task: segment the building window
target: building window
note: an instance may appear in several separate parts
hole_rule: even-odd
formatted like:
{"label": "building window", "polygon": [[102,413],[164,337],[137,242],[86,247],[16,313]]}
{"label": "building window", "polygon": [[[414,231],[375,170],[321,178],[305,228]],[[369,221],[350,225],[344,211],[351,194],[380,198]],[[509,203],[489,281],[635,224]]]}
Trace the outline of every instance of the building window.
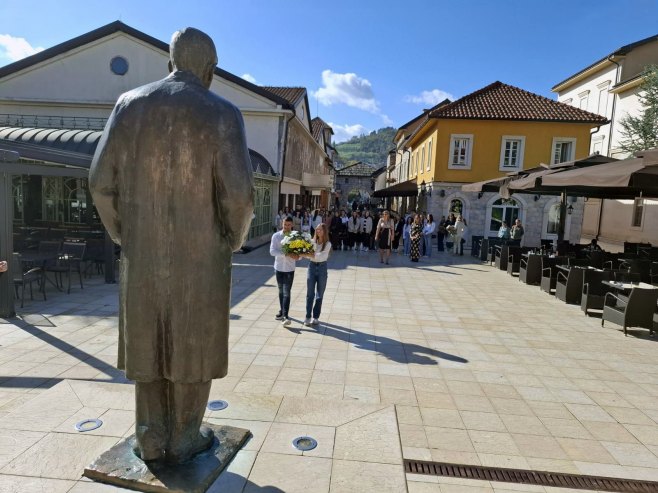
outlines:
{"label": "building window", "polygon": [[423,170],[425,165],[425,146],[423,146],[421,153],[421,161],[419,167],[419,172],[421,172],[421,174]]}
{"label": "building window", "polygon": [[428,144],[428,155],[426,171],[430,171],[431,167],[432,151],[432,141],[430,140]]}
{"label": "building window", "polygon": [[633,208],[632,221],[631,226],[635,228],[641,228],[643,219],[644,207],[644,199],[638,198],[634,200]]}
{"label": "building window", "polygon": [[519,216],[519,207],[516,201],[512,199],[506,199],[500,198],[493,203],[491,207],[491,212],[489,228],[489,235],[496,236],[504,220],[510,228],[511,228],[515,221]]}
{"label": "building window", "polygon": [[453,214],[457,216],[461,215],[463,211],[463,202],[459,199],[453,199],[450,203],[449,211],[448,212]]}
{"label": "building window", "polygon": [[471,165],[473,134],[451,134],[451,141],[448,167],[451,169],[470,169]]}
{"label": "building window", "polygon": [[576,138],[566,138],[558,137],[553,139],[551,164],[555,164],[573,160],[575,159],[575,152]]}
{"label": "building window", "polygon": [[503,136],[502,141],[500,159],[500,170],[506,171],[507,170],[517,170],[523,168],[523,155],[524,151],[525,137],[521,136]]}
{"label": "building window", "polygon": [[588,90],[578,94],[579,100],[579,108],[585,110],[587,110],[588,104],[589,90]]}
{"label": "building window", "polygon": [[606,81],[596,86],[599,90],[598,95],[597,109],[597,113],[603,116],[606,116],[609,93],[609,89],[610,81]]}

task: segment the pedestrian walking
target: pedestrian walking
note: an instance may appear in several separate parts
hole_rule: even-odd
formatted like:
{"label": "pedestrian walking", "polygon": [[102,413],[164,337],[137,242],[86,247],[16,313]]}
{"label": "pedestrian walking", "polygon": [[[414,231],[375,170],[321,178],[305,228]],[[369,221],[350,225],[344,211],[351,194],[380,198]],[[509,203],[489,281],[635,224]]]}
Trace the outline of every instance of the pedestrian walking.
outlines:
{"label": "pedestrian walking", "polygon": [[274,256],[274,266],[279,293],[280,311],[276,314],[275,319],[281,321],[284,326],[292,324],[289,315],[289,311],[291,296],[291,291],[294,278],[294,274],[297,260],[299,260],[299,256],[295,254],[284,254],[281,247],[281,243],[284,237],[291,233],[293,226],[293,218],[289,216],[283,221],[283,229],[273,234],[270,246],[270,255]]}
{"label": "pedestrian walking", "polygon": [[309,326],[319,324],[319,319],[321,312],[323,297],[327,282],[327,262],[332,246],[327,233],[327,228],[325,224],[320,224],[316,229],[312,242],[314,246],[314,253],[305,256],[310,259],[307,275],[306,317],[305,315],[304,325]]}

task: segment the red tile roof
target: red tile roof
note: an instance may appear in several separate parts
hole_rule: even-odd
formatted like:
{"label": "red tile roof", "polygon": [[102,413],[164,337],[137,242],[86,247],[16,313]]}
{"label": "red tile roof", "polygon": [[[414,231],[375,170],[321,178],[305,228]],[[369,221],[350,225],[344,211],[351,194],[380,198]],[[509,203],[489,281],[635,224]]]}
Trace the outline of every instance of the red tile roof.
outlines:
{"label": "red tile roof", "polygon": [[605,117],[570,106],[501,82],[497,81],[485,87],[461,98],[430,113],[430,118],[456,119],[513,120],[522,121],[547,121],[603,124],[608,121]]}
{"label": "red tile roof", "polygon": [[264,89],[287,101],[288,102],[293,105],[296,105],[299,100],[306,95],[306,88],[302,87],[287,87],[265,86],[260,86]]}
{"label": "red tile roof", "polygon": [[[331,134],[334,134],[332,127],[325,122],[319,117],[312,118],[311,124],[312,130],[312,134],[315,140],[319,142],[320,137],[323,129],[328,128],[331,130]],[[329,144],[331,143],[326,143]]]}

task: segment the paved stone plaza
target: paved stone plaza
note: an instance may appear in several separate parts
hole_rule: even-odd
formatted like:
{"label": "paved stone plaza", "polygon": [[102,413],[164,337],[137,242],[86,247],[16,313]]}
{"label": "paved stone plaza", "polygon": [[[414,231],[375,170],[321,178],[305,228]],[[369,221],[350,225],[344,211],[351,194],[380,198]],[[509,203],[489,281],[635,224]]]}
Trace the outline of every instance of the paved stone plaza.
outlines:
{"label": "paved stone plaza", "polygon": [[[210,491],[283,492],[439,492],[568,491],[541,487],[408,475],[403,473],[402,458],[658,480],[658,339],[649,339],[647,331],[632,330],[627,338],[612,323],[601,329],[598,318],[586,318],[582,312],[469,257],[457,257],[444,253],[415,265],[394,254],[391,266],[380,265],[377,253],[334,252],[330,260],[329,280],[319,328],[302,327],[306,289],[304,261],[297,270],[291,312],[293,324],[286,329],[273,319],[279,302],[268,249],[262,248],[234,258],[234,279],[229,376],[214,383],[211,398],[228,400],[228,409],[207,413],[210,422],[231,424],[252,430],[253,437]],[[117,288],[95,277],[69,295],[50,292],[49,300],[26,303],[23,320],[0,323],[0,492],[104,492],[116,489],[80,479],[85,465],[133,430],[133,388],[114,367],[117,349]],[[291,446],[292,439],[307,434],[318,440],[318,448],[302,454]],[[101,417],[103,427],[81,434],[73,426],[80,419]]]}

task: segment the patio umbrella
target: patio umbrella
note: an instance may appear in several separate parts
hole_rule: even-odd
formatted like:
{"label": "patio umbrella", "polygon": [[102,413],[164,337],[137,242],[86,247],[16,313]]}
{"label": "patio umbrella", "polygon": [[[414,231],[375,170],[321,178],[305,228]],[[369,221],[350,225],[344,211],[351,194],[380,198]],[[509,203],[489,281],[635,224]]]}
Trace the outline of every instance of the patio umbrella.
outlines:
{"label": "patio umbrella", "polygon": [[526,176],[531,173],[546,169],[547,165],[543,165],[533,168],[510,173],[503,177],[499,177],[482,181],[462,185],[462,191],[467,192],[499,192],[500,188],[505,186],[513,180]]}
{"label": "patio umbrella", "polygon": [[565,190],[571,195],[578,195],[603,198],[632,198],[640,196],[658,197],[658,163],[649,164],[645,158],[633,158],[604,164],[591,168],[575,169],[542,177],[541,187],[545,189]]}
{"label": "patio umbrella", "polygon": [[[564,192],[564,187],[546,187],[546,179],[550,176],[554,176],[561,175],[568,172],[594,168],[598,170],[601,165],[617,161],[617,159],[597,154],[593,154],[585,158],[551,165],[510,182],[507,186],[509,193],[529,193],[549,195],[556,195]],[[502,195],[506,191],[500,191]],[[569,193],[572,195],[578,195],[574,193]]]}

